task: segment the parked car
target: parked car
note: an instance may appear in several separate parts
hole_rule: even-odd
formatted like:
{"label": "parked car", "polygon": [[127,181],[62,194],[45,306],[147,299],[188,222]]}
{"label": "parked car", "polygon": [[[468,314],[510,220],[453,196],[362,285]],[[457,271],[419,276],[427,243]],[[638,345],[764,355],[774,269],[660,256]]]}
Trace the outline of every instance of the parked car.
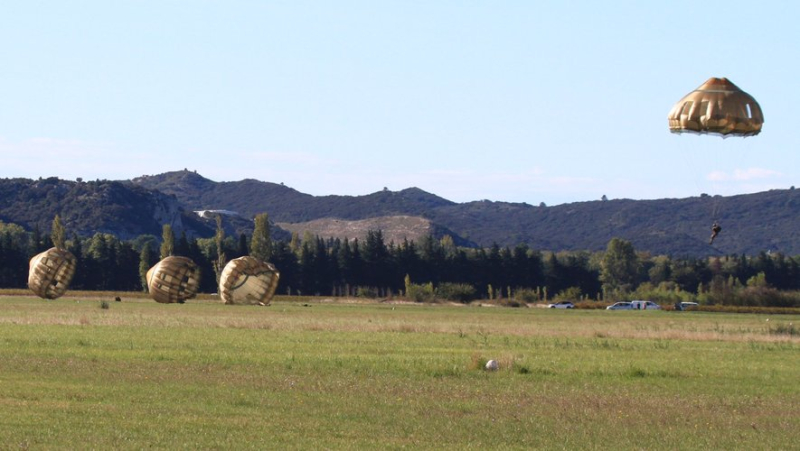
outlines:
{"label": "parked car", "polygon": [[687,310],[696,309],[699,305],[698,303],[694,302],[680,302],[680,310]]}
{"label": "parked car", "polygon": [[632,308],[631,302],[617,302],[605,308],[608,310],[631,310]]}
{"label": "parked car", "polygon": [[574,309],[575,308],[574,304],[570,301],[559,301],[559,302],[548,304],[548,308]]}
{"label": "parked car", "polygon": [[641,300],[632,300],[631,303],[631,310],[660,310],[661,308],[659,305],[651,301]]}

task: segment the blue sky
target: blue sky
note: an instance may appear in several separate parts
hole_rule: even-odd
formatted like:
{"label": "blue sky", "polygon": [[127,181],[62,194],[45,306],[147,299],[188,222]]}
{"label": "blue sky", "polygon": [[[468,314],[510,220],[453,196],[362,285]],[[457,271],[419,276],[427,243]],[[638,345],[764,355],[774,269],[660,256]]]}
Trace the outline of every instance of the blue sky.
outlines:
{"label": "blue sky", "polygon": [[[308,1],[59,1],[11,0],[0,5],[0,177],[125,179],[187,168],[218,182],[251,178],[284,184],[306,193],[356,195],[415,186],[454,201],[488,200],[554,204],[610,198],[649,199],[750,193],[800,184],[799,108],[800,2],[500,1]],[[766,116],[762,134],[747,139],[669,134],[666,115],[673,104],[710,77],[727,77],[758,100]]]}

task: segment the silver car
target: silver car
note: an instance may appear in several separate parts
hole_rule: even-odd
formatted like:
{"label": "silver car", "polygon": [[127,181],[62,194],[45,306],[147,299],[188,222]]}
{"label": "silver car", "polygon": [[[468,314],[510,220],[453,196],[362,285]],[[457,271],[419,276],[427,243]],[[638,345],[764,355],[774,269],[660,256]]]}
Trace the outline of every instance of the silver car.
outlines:
{"label": "silver car", "polygon": [[608,310],[631,310],[632,308],[631,302],[618,302],[616,303],[611,305],[605,308]]}
{"label": "silver car", "polygon": [[631,306],[633,310],[660,310],[661,308],[659,305],[651,301],[643,300],[631,300]]}

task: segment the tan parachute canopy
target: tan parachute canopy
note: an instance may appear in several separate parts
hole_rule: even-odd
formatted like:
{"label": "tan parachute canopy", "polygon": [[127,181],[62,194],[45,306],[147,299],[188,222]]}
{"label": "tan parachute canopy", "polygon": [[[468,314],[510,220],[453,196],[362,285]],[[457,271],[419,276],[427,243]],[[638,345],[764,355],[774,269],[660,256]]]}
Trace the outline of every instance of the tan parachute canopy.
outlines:
{"label": "tan parachute canopy", "polygon": [[726,78],[711,78],[702,85],[684,97],[674,105],[668,116],[670,131],[674,133],[690,132],[704,134],[718,134],[724,137],[733,136],[753,136],[760,133],[764,121],[762,111],[757,101]]}
{"label": "tan parachute canopy", "polygon": [[199,268],[190,258],[177,256],[170,256],[163,259],[149,270],[146,275],[149,293],[154,300],[160,303],[182,303],[187,299],[193,298],[196,294],[199,286],[200,276]]}
{"label": "tan parachute canopy", "polygon": [[75,273],[76,267],[76,257],[70,252],[62,248],[54,247],[33,257],[30,261],[28,285],[31,290],[37,295],[46,299],[55,299],[63,295],[66,291]]}
{"label": "tan parachute canopy", "polygon": [[265,305],[269,304],[277,287],[280,275],[274,265],[250,256],[245,256],[232,260],[227,263],[220,276],[219,289],[220,295],[225,304],[254,304]]}

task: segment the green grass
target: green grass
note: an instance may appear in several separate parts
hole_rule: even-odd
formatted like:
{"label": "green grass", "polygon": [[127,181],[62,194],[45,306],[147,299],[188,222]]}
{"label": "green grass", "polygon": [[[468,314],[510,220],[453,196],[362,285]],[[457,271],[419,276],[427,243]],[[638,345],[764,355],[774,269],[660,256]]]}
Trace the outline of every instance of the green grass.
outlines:
{"label": "green grass", "polygon": [[[31,297],[9,296],[0,298],[0,449],[180,449],[440,448],[693,449],[792,449],[800,440],[800,338],[793,332],[798,316],[707,313],[574,311],[387,304],[297,303],[277,302],[270,307],[226,306],[209,301],[191,301],[183,305],[163,305],[143,299],[125,299],[102,310],[99,299],[73,298],[45,301]],[[487,359],[498,359],[502,369],[490,373],[481,369]]]}

